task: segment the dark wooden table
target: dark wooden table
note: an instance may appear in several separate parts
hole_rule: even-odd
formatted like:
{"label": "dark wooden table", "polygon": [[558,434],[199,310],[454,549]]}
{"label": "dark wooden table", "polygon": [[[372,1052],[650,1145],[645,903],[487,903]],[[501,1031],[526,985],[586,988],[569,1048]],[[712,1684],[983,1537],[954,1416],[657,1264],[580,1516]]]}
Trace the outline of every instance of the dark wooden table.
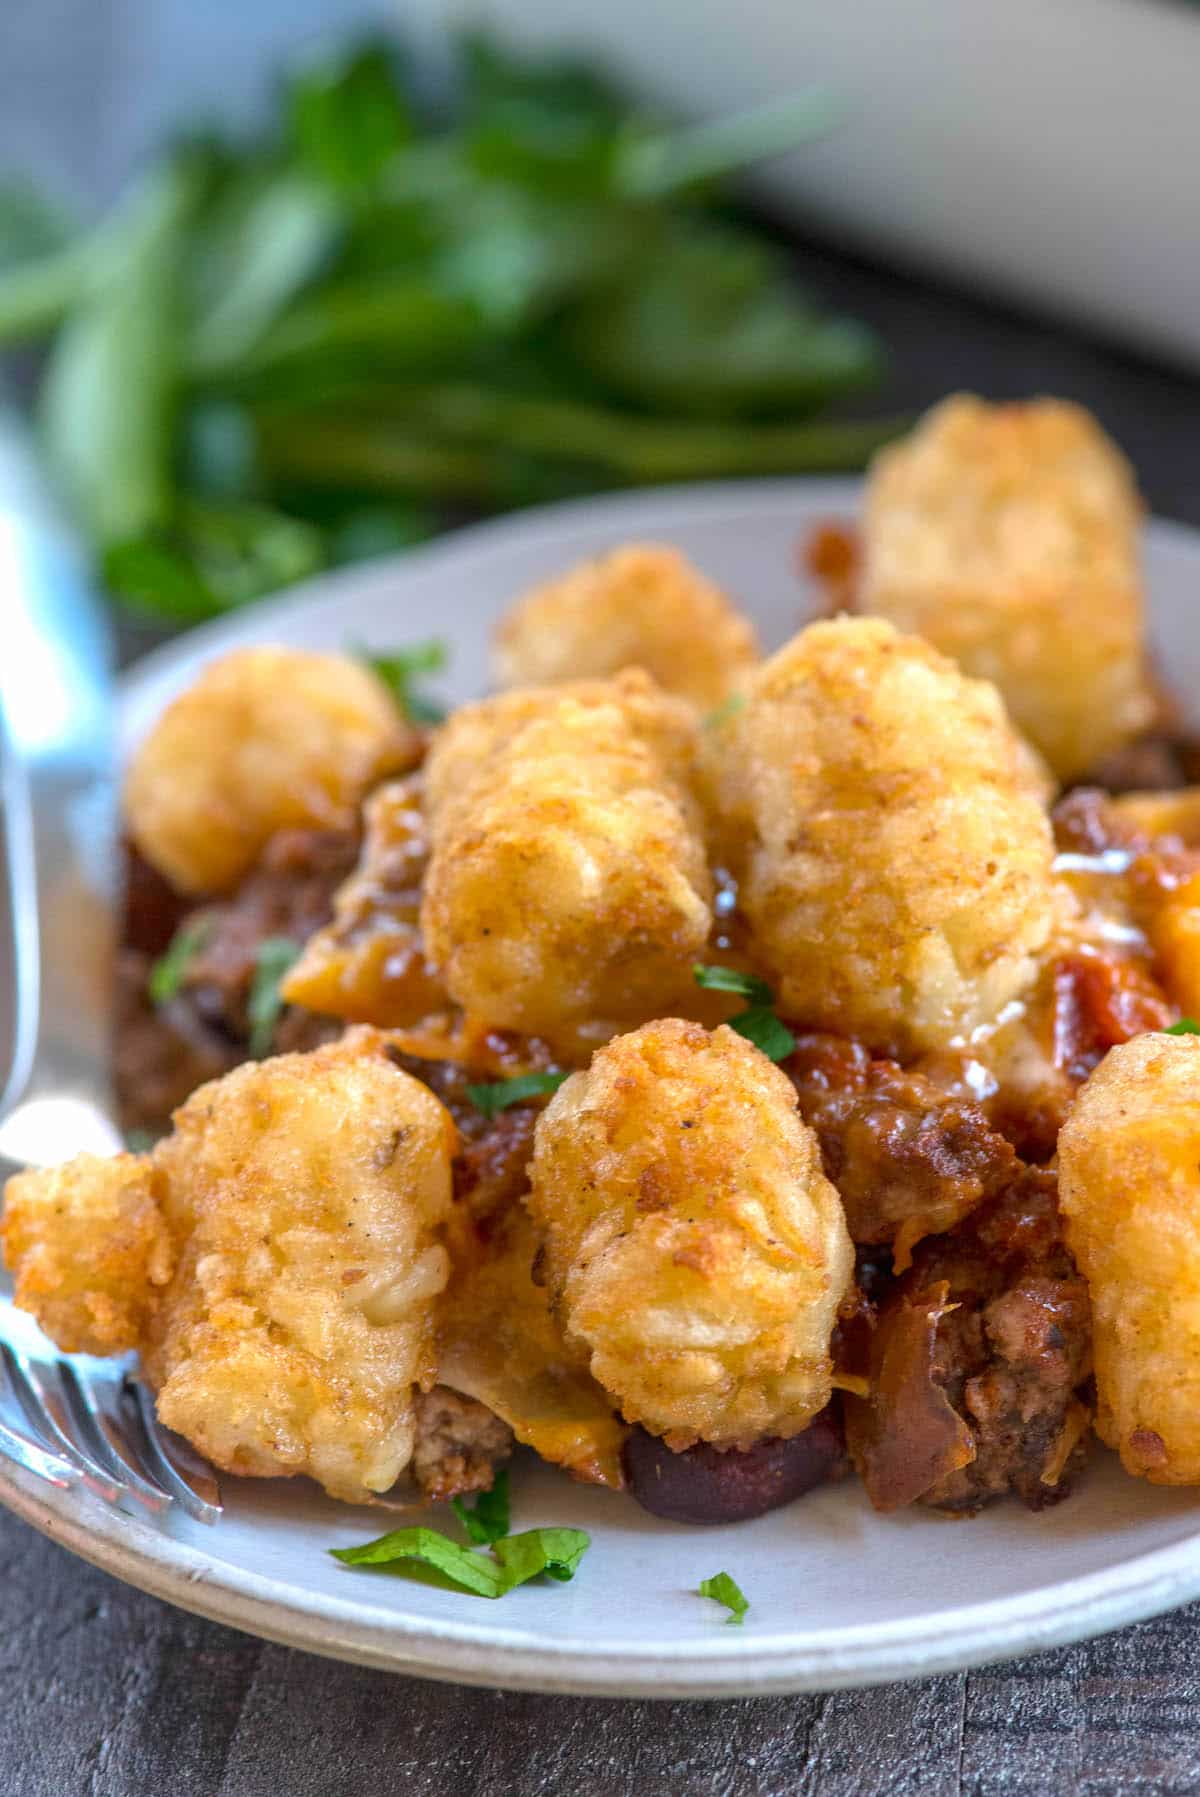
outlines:
{"label": "dark wooden table", "polygon": [[[486,1693],[422,1683],[316,1660],[189,1617],[108,1579],[0,1512],[0,1797],[459,1797],[671,1794],[821,1793],[821,1797],[1017,1797],[1200,1792],[1200,1605],[1081,1646],[975,1672],[871,1691],[785,1699],[663,1704]],[[290,30],[373,10],[346,0],[206,0],[0,0],[0,162],[30,161],[84,194],[108,190],[131,151],[173,104],[173,93],[252,96],[253,57]],[[1200,384],[927,284],[808,246],[797,250],[806,280],[878,327],[894,349],[888,404],[918,408],[961,385],[998,397],[1051,391],[1090,405],[1132,456],[1154,509],[1200,525]]]}

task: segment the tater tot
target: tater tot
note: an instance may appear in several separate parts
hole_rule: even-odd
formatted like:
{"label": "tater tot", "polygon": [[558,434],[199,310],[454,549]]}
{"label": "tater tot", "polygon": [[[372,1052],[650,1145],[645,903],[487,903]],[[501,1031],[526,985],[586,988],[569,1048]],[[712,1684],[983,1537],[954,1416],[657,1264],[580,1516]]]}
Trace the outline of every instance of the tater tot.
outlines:
{"label": "tater tot", "polygon": [[764,1436],[797,1435],[828,1400],[831,1389],[830,1339],[837,1309],[851,1278],[853,1253],[839,1197],[823,1173],[816,1138],[800,1119],[792,1084],[761,1052],[725,1025],[710,1034],[700,1025],[668,1018],[614,1040],[562,1086],[537,1123],[528,1204],[544,1242],[544,1276],[566,1336],[625,1415],[680,1448],[700,1440],[744,1448]]}
{"label": "tater tot", "polygon": [[583,564],[525,594],[508,610],[494,634],[493,671],[499,687],[534,686],[591,676],[608,676],[632,665],[646,669],[666,690],[679,694],[703,710],[715,706],[731,693],[760,653],[752,623],[736,610],[724,593],[672,546],[634,543]]}
{"label": "tater tot", "polygon": [[[414,1441],[414,1393],[435,1380],[435,1303],[449,1276],[449,1259],[439,1231],[450,1210],[454,1125],[429,1089],[393,1065],[377,1032],[359,1028],[325,1049],[245,1065],[199,1089],[175,1115],[175,1130],[145,1160],[78,1161],[57,1172],[26,1174],[10,1183],[5,1252],[18,1280],[18,1298],[63,1347],[138,1348],[162,1418],[221,1469],[260,1476],[311,1475],[333,1496],[362,1503],[391,1487],[410,1462]],[[111,1217],[115,1192],[123,1247],[107,1249],[94,1232]]]}
{"label": "tater tot", "polygon": [[1070,1246],[1091,1290],[1099,1433],[1119,1453],[1126,1470],[1161,1485],[1200,1484],[1200,1037],[1148,1033],[1110,1050],[1081,1091],[1059,1139],[1060,1202]]}
{"label": "tater tot", "polygon": [[420,922],[427,953],[453,999],[476,1021],[561,1041],[581,1027],[604,1034],[618,1021],[640,1021],[664,1010],[691,984],[691,965],[709,936],[711,885],[698,806],[681,777],[685,745],[694,746],[694,728],[684,703],[661,693],[643,676],[564,692],[554,689],[503,696],[457,713],[433,745],[426,777],[433,850],[424,890]]}
{"label": "tater tot", "polygon": [[1140,506],[1130,467],[1089,414],[1079,406],[1048,400],[995,406],[961,394],[934,408],[909,438],[878,453],[869,476],[864,523],[860,608],[925,637],[970,673],[996,682],[1012,715],[1063,780],[1077,776],[1144,728],[1156,713],[1145,666],[1143,600],[1136,553]]}
{"label": "tater tot", "polygon": [[125,811],[130,834],[145,858],[181,892],[215,894],[231,890],[251,867],[271,834],[288,827],[352,828],[363,795],[380,777],[413,764],[418,740],[379,680],[363,665],[349,657],[272,647],[238,650],[211,664],[165,711],[134,756],[125,785]]}
{"label": "tater tot", "polygon": [[570,699],[587,708],[617,705],[634,736],[647,746],[676,783],[689,790],[696,781],[699,737],[693,711],[676,697],[668,694],[644,670],[625,668],[612,679],[587,679],[546,687],[518,688],[457,709],[436,736],[422,772],[427,814],[445,818],[454,802],[467,794],[476,773],[495,753],[503,750],[528,724],[554,713],[560,700]]}
{"label": "tater tot", "polygon": [[900,1053],[938,1047],[994,1017],[1030,983],[1065,898],[1052,877],[1052,830],[1039,798],[1039,774],[992,686],[971,680],[920,639],[902,637],[883,620],[842,619],[806,628],[752,677],[746,705],[707,734],[726,857],[738,878],[753,951],[775,979],[782,1009],[800,1021]]}
{"label": "tater tot", "polygon": [[264,1477],[308,1472],[333,1495],[358,1502],[391,1488],[411,1458],[414,1437],[413,1390],[435,1380],[433,1304],[449,1278],[449,1260],[436,1232],[449,1212],[454,1127],[432,1092],[388,1062],[376,1033],[363,1029],[327,1049],[246,1065],[196,1093],[176,1115],[174,1131],[155,1154],[167,1178],[167,1223],[184,1244],[173,1300],[160,1311],[143,1357],[163,1421],[193,1442],[216,1466]]}
{"label": "tater tot", "polygon": [[63,1350],[103,1356],[135,1349],[143,1338],[175,1265],[174,1249],[161,1214],[162,1176],[149,1161],[128,1153],[105,1159],[86,1153],[58,1168],[30,1170],[10,1179],[5,1190],[2,1231],[5,1262],[16,1275],[15,1303],[35,1316],[41,1327]]}

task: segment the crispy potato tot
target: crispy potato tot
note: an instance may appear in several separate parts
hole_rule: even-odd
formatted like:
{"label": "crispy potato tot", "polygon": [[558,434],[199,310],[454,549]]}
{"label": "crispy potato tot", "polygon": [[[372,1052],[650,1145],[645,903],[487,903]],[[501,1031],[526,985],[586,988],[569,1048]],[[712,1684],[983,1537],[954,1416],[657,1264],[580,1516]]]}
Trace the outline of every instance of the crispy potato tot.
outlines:
{"label": "crispy potato tot", "polygon": [[1146,670],[1142,589],[1138,567],[1137,534],[1141,510],[1131,468],[1088,413],[1075,405],[1049,400],[995,406],[961,394],[934,408],[909,438],[878,453],[867,484],[860,608],[928,639],[970,673],[996,682],[1013,717],[1064,781],[1079,774],[1152,722],[1156,709]]}
{"label": "crispy potato tot", "polygon": [[437,735],[423,771],[426,813],[443,821],[458,800],[466,797],[478,770],[494,755],[502,751],[531,723],[555,714],[560,700],[571,699],[587,709],[616,705],[636,738],[645,745],[677,783],[690,791],[697,779],[699,744],[694,711],[661,688],[643,669],[623,669],[615,678],[574,681],[547,688],[515,689],[457,709]]}
{"label": "crispy potato tot", "polygon": [[167,1222],[182,1248],[179,1275],[146,1345],[143,1363],[158,1392],[159,1415],[220,1467],[264,1477],[308,1472],[333,1495],[360,1502],[389,1489],[409,1463],[414,1443],[413,1389],[434,1381],[433,1303],[446,1284],[450,1263],[437,1231],[449,1212],[453,1124],[433,1093],[387,1061],[381,1038],[364,1028],[325,1050],[245,1065],[188,1100],[155,1157],[167,1180]]}
{"label": "crispy potato tot", "polygon": [[1119,1452],[1126,1470],[1159,1485],[1200,1484],[1200,1038],[1150,1033],[1110,1050],[1081,1092],[1059,1138],[1060,1203],[1070,1247],[1088,1283],[1092,1300],[1099,1435]]}
{"label": "crispy potato tot", "polygon": [[837,1309],[851,1279],[853,1253],[839,1198],[822,1171],[816,1137],[800,1119],[790,1080],[747,1041],[724,1025],[711,1034],[698,1025],[668,1018],[616,1039],[597,1052],[588,1071],[572,1075],[537,1122],[528,1206],[543,1236],[547,1286],[568,1340],[627,1417],[682,1448],[698,1440],[746,1448],[765,1435],[792,1437],[828,1402],[831,1390],[830,1340]]}
{"label": "crispy potato tot", "polygon": [[652,543],[628,545],[579,566],[523,595],[507,612],[494,634],[493,673],[500,687],[539,686],[591,676],[610,676],[631,665],[643,668],[666,690],[680,695],[704,711],[715,706],[736,689],[742,676],[759,658],[757,638],[751,622],[673,546]]}
{"label": "crispy potato tot", "polygon": [[746,705],[708,733],[726,854],[740,882],[740,902],[752,931],[751,948],[774,976],[784,1012],[813,1026],[861,1038],[877,1048],[904,1053],[941,1046],[993,1018],[1030,983],[1066,897],[1052,877],[1053,837],[1038,795],[1039,777],[993,686],[965,678],[947,658],[881,620],[841,619],[807,627],[752,677]]}
{"label": "crispy potato tot", "polygon": [[679,768],[694,737],[688,709],[640,676],[585,688],[508,694],[457,713],[433,745],[427,783],[433,850],[420,911],[427,953],[453,999],[475,1020],[562,1042],[580,1028],[607,1035],[620,1020],[641,1020],[662,1011],[691,984],[691,965],[709,936],[711,887],[698,805],[672,768]]}
{"label": "crispy potato tot", "polygon": [[124,791],[128,832],[146,859],[181,892],[215,894],[231,890],[248,871],[273,833],[290,827],[353,828],[363,794],[383,776],[413,764],[418,740],[375,675],[353,658],[273,647],[238,650],[209,665],[192,685],[169,706],[134,756]]}
{"label": "crispy potato tot", "polygon": [[5,1190],[2,1230],[5,1262],[16,1276],[15,1300],[63,1350],[102,1356],[130,1351],[141,1343],[175,1266],[174,1248],[160,1212],[163,1177],[149,1161],[129,1153],[106,1159],[85,1153],[60,1167],[27,1171],[10,1179]]}
{"label": "crispy potato tot", "polygon": [[425,957],[418,926],[422,884],[429,854],[419,775],[384,785],[364,805],[364,837],[358,866],[335,894],[333,920],[306,941],[302,954],[281,983],[283,1000],[324,1016],[387,1027],[413,1025],[445,1004],[445,995]]}
{"label": "crispy potato tot", "polygon": [[[454,1124],[428,1088],[393,1066],[377,1033],[359,1028],[326,1049],[245,1065],[199,1089],[175,1115],[175,1130],[146,1160],[78,1161],[57,1172],[24,1175],[11,1183],[5,1252],[17,1276],[20,1299],[64,1347],[139,1346],[162,1420],[224,1470],[260,1476],[309,1474],[333,1496],[361,1503],[390,1488],[408,1465],[414,1445],[414,1391],[434,1383],[434,1310],[450,1269],[439,1234],[450,1208]],[[114,1188],[128,1239],[115,1251],[93,1232],[114,1212]]]}

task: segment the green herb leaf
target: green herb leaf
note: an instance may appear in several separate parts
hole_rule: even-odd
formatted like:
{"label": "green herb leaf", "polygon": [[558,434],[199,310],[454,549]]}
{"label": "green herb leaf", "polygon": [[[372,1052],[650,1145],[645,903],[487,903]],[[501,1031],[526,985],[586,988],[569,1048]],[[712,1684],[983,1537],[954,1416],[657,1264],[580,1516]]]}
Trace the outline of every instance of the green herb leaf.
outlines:
{"label": "green herb leaf", "polygon": [[259,505],[183,499],[167,529],[110,544],[102,559],[105,583],[133,607],[181,623],[195,622],[232,610],[318,571],[326,562],[322,533],[312,524]]}
{"label": "green herb leaf", "polygon": [[623,187],[642,197],[662,198],[686,186],[720,177],[762,160],[784,154],[807,142],[825,137],[843,118],[843,106],[831,95],[818,89],[773,99],[730,116],[647,137],[630,145],[619,169]]}
{"label": "green herb leaf", "polygon": [[530,1530],[493,1542],[492,1549],[504,1569],[508,1590],[542,1573],[561,1582],[570,1582],[591,1542],[586,1531],[565,1527],[550,1527]]}
{"label": "green herb leaf", "polygon": [[223,609],[217,596],[204,580],[196,567],[185,555],[161,538],[133,538],[111,545],[102,558],[102,574],[108,590],[137,610],[182,623],[198,622],[219,613]]}
{"label": "green herb leaf", "polygon": [[305,176],[253,166],[222,193],[196,236],[191,267],[194,320],[187,351],[188,372],[195,377],[211,378],[236,367],[329,258],[342,219],[332,196]]}
{"label": "green herb leaf", "polygon": [[131,1128],[124,1133],[124,1149],[131,1154],[143,1154],[149,1152],[155,1145],[157,1138],[153,1132],[142,1128]]}
{"label": "green herb leaf", "polygon": [[362,649],[357,652],[389,689],[398,706],[412,723],[430,725],[440,723],[446,715],[443,706],[415,689],[414,682],[417,675],[443,671],[449,662],[447,642],[438,638],[405,649],[381,654]]}
{"label": "green herb leaf", "polygon": [[463,1589],[483,1597],[498,1598],[507,1589],[504,1569],[491,1558],[455,1543],[439,1531],[424,1526],[416,1526],[392,1531],[362,1546],[330,1550],[334,1557],[351,1566],[376,1566],[393,1565],[408,1560],[416,1560],[434,1568]]}
{"label": "green herb leaf", "polygon": [[1185,1017],[1165,1029],[1164,1033],[1172,1035],[1200,1035],[1200,1023],[1193,1019]]}
{"label": "green herb leaf", "polygon": [[[911,426],[911,418],[764,424],[647,416],[558,396],[551,398],[457,384],[439,388],[377,387],[374,395],[356,384],[348,394],[356,410],[328,410],[316,403],[305,415],[311,429],[300,430],[291,414],[260,411],[256,417],[261,464],[269,478],[284,485],[408,498],[415,494],[496,508],[605,487],[726,476],[859,468],[879,447]],[[535,472],[521,483],[513,473],[519,467]]]}
{"label": "green herb leaf", "polygon": [[711,1577],[702,1580],[698,1588],[698,1594],[724,1605],[731,1613],[726,1619],[727,1624],[741,1624],[749,1607],[748,1601],[733,1578],[727,1572],[721,1572]]}
{"label": "green herb leaf", "polygon": [[354,506],[343,510],[330,527],[328,541],[331,561],[336,565],[358,562],[401,551],[427,540],[436,533],[436,518],[427,507],[413,502],[388,504]]}
{"label": "green herb leaf", "polygon": [[301,944],[290,938],[279,936],[265,938],[258,947],[252,984],[247,1006],[247,1016],[250,1024],[249,1053],[254,1059],[261,1059],[270,1054],[275,1025],[283,1007],[280,986],[284,978],[301,953]]}
{"label": "green herb leaf", "polygon": [[177,996],[181,989],[191,961],[203,950],[212,934],[213,922],[211,917],[204,916],[181,923],[164,954],[151,968],[147,982],[147,993],[154,1005],[163,1005]]}
{"label": "green herb leaf", "polygon": [[653,256],[644,259],[618,293],[589,295],[563,327],[566,347],[590,374],[636,405],[683,413],[733,417],[746,412],[795,414],[872,383],[880,369],[879,347],[868,331],[851,321],[818,313],[789,280],[773,253],[759,239],[725,226],[698,227],[690,222],[669,234]]}
{"label": "green herb leaf", "polygon": [[696,985],[703,989],[720,991],[745,997],[753,1005],[769,1007],[773,1003],[774,995],[768,983],[759,976],[728,967],[716,965],[695,964],[692,970]]}
{"label": "green herb leaf", "polygon": [[719,966],[694,964],[693,972],[696,984],[702,988],[738,994],[750,1001],[746,1010],[728,1019],[728,1026],[751,1042],[773,1061],[780,1061],[795,1049],[795,1038],[774,1012],[774,995],[769,984],[758,976]]}
{"label": "green herb leaf", "polygon": [[746,694],[734,693],[705,715],[702,720],[702,728],[709,730],[719,728],[732,717],[738,714],[747,704]]}
{"label": "green herb leaf", "polygon": [[768,1005],[755,1005],[729,1020],[729,1027],[751,1042],[772,1061],[777,1062],[787,1057],[796,1048],[795,1038]]}
{"label": "green herb leaf", "polygon": [[497,1598],[542,1573],[560,1581],[570,1581],[591,1541],[584,1531],[568,1528],[535,1529],[492,1542],[492,1558],[455,1543],[442,1533],[424,1526],[396,1530],[359,1547],[329,1550],[343,1563],[355,1566],[395,1566],[411,1559],[432,1567],[462,1589],[486,1598]]}
{"label": "green herb leaf", "polygon": [[552,1093],[558,1089],[569,1076],[567,1071],[531,1073],[494,1083],[469,1085],[466,1089],[470,1102],[489,1120],[511,1106],[528,1098]]}
{"label": "green herb leaf", "polygon": [[239,367],[240,378],[292,375],[300,370],[318,390],[328,384],[332,374],[354,367],[412,374],[459,363],[492,339],[492,333],[477,305],[444,287],[424,271],[398,270],[352,280],[330,281],[305,292],[264,332]]}
{"label": "green herb leaf", "polygon": [[397,78],[395,59],[389,45],[372,42],[346,54],[313,63],[294,73],[284,100],[293,149],[304,166],[336,189],[368,196],[377,186],[389,163],[413,135],[414,123]]}
{"label": "green herb leaf", "polygon": [[197,198],[194,172],[181,158],[152,173],[105,235],[104,248],[78,302],[56,340],[41,393],[40,412],[46,453],[69,502],[99,548],[162,526],[169,514],[172,491],[172,435],[180,374],[179,272],[183,247]]}
{"label": "green herb leaf", "polygon": [[628,104],[619,90],[594,63],[556,54],[539,58],[518,54],[483,31],[468,31],[461,35],[458,45],[464,108],[469,123],[503,122],[512,135],[545,136],[556,126],[578,132],[611,129],[628,117]]}
{"label": "green herb leaf", "polygon": [[484,1545],[494,1543],[507,1535],[510,1527],[509,1475],[506,1468],[500,1468],[490,1489],[479,1494],[473,1506],[468,1507],[461,1498],[456,1497],[451,1500],[452,1508],[474,1545]]}
{"label": "green herb leaf", "polygon": [[0,185],[0,345],[34,339],[54,329],[79,296],[87,270],[92,246],[88,240],[73,241],[65,217],[27,184],[11,182]]}

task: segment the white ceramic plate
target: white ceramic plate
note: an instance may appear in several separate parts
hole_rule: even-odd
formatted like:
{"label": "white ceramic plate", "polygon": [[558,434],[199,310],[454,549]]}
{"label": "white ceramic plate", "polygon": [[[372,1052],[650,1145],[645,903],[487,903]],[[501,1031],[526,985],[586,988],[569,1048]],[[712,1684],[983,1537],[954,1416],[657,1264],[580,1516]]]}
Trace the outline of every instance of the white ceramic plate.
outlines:
{"label": "white ceramic plate", "polygon": [[[385,1514],[335,1505],[306,1483],[224,1479],[227,1514],[213,1530],[179,1517],[160,1530],[0,1468],[0,1499],[52,1537],[125,1580],[211,1618],[313,1651],[429,1676],[496,1686],[638,1695],[761,1694],[913,1677],[1077,1639],[1170,1607],[1200,1594],[1200,1494],[1157,1490],[1127,1478],[1109,1455],[1097,1454],[1078,1496],[1040,1517],[1007,1502],[966,1523],[915,1510],[887,1519],[874,1516],[856,1484],[827,1488],[756,1522],[704,1530],[650,1518],[628,1498],[581,1487],[525,1456],[513,1470],[515,1526],[570,1523],[589,1529],[594,1543],[573,1584],[523,1588],[496,1603],[338,1564],[325,1549],[367,1539],[388,1525]],[[442,634],[455,646],[449,697],[464,700],[484,687],[487,627],[516,591],[578,558],[635,536],[671,539],[742,600],[772,646],[792,632],[813,602],[798,571],[797,544],[813,519],[854,513],[858,484],[846,480],[696,487],[569,505],[471,530],[395,561],[330,577],[232,622],[204,629],[150,658],[126,680],[122,721],[128,745],[209,655],[254,638],[333,648],[355,640],[382,647]],[[1174,685],[1186,696],[1200,674],[1200,633],[1190,619],[1200,585],[1200,535],[1157,522],[1148,528],[1147,555],[1156,637]],[[744,1627],[726,1627],[719,1607],[693,1594],[701,1577],[729,1570],[752,1601]]]}

